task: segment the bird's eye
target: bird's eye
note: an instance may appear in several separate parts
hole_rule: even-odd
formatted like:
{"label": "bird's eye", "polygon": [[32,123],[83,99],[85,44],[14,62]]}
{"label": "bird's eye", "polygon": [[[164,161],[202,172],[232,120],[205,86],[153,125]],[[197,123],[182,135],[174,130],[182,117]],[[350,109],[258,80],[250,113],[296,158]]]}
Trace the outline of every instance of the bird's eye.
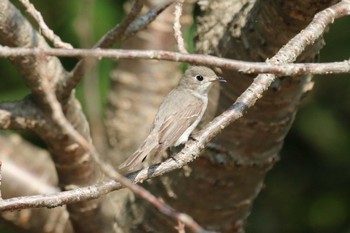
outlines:
{"label": "bird's eye", "polygon": [[204,79],[202,75],[197,75],[196,78],[198,81],[203,81],[203,79]]}

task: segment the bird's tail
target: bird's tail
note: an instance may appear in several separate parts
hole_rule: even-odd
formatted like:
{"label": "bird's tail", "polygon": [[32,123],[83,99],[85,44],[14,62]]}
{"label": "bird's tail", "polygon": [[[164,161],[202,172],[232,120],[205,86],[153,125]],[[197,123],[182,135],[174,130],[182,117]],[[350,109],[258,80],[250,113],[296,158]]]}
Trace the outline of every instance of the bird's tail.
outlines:
{"label": "bird's tail", "polygon": [[141,146],[129,157],[120,166],[119,164],[119,169],[125,171],[131,171],[140,166],[150,152],[158,146],[158,143],[156,139],[151,135],[149,135]]}

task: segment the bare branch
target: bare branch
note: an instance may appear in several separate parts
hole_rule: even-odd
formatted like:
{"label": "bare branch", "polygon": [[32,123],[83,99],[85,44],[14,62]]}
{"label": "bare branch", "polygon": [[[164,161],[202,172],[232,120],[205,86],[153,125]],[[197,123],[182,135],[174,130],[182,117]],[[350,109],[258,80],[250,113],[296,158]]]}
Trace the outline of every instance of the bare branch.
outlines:
{"label": "bare branch", "polygon": [[20,0],[20,1],[25,7],[27,11],[37,22],[41,30],[41,31],[46,38],[52,41],[54,46],[57,47],[62,48],[71,49],[74,47],[70,44],[62,41],[59,36],[55,35],[53,31],[48,27],[39,11],[36,10],[33,4],[30,3],[29,0]]}
{"label": "bare branch", "polygon": [[184,40],[182,35],[181,28],[180,18],[182,14],[184,0],[177,0],[175,5],[174,18],[174,23],[173,27],[174,31],[174,35],[177,43],[178,48],[181,53],[188,53],[187,49],[186,51]]}
{"label": "bare branch", "polygon": [[[11,210],[10,211],[28,208],[34,208],[45,207],[52,208],[66,204],[73,203],[78,201],[95,199],[116,189],[122,188],[122,185],[129,188],[138,195],[148,201],[161,211],[161,212],[182,222],[195,232],[207,232],[200,226],[189,216],[183,213],[180,213],[154,196],[148,191],[140,186],[133,184],[132,179],[124,177],[117,172],[109,165],[107,165],[109,174],[110,176],[114,176],[119,182],[112,180],[83,188],[51,194],[27,196],[12,198],[4,200],[0,200],[0,211]],[[135,174],[134,172],[131,177]]]}
{"label": "bare branch", "polygon": [[50,109],[52,114],[52,118],[61,128],[64,134],[68,134],[69,135],[84,148],[88,148],[91,146],[90,145],[85,138],[78,133],[66,118],[63,113],[62,108],[55,95],[55,93],[54,89],[49,81],[50,77],[43,77],[42,80],[42,90],[45,96],[46,97],[44,97]]}
{"label": "bare branch", "polygon": [[274,64],[262,62],[249,62],[223,58],[208,55],[190,54],[185,54],[174,52],[159,50],[133,50],[111,49],[73,49],[69,50],[65,49],[56,49],[50,48],[46,49],[30,48],[14,48],[2,47],[0,50],[0,56],[5,57],[35,55],[44,54],[52,56],[69,57],[87,57],[119,59],[139,59],[160,60],[181,62],[185,62],[193,64],[204,65],[216,67],[221,67],[227,69],[237,70],[240,72],[248,74],[259,73],[270,73],[279,76],[292,76],[306,74],[321,74],[350,73],[350,59],[342,62],[318,63],[304,63],[282,64]]}
{"label": "bare branch", "polygon": [[[0,201],[0,211],[25,209],[26,208],[38,208],[43,207],[52,208],[63,205],[81,201],[85,201],[98,198],[113,191],[123,188],[122,184],[115,180],[110,179],[100,183],[85,187],[53,194],[27,196],[12,198]],[[190,156],[186,156],[181,152],[169,159],[159,164],[153,165],[147,168],[128,174],[127,179],[133,183],[141,183],[150,178],[153,178],[182,167],[188,162],[192,160]],[[191,145],[198,143],[194,141],[190,141]],[[113,174],[114,176],[119,178],[117,174]],[[122,179],[126,179],[124,176]]]}
{"label": "bare branch", "polygon": [[151,8],[145,15],[139,17],[131,23],[128,27],[125,32],[125,34],[122,39],[124,40],[125,39],[131,36],[137,32],[144,29],[145,28],[152,22],[156,19],[157,16],[161,13],[174,2],[172,1],[167,2],[169,3],[165,3],[165,4],[158,7]]}

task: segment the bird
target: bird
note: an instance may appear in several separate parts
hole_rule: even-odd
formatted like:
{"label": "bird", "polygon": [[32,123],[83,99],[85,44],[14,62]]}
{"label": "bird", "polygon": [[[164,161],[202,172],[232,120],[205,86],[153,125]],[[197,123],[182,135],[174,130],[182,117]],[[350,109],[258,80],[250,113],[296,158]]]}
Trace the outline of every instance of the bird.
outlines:
{"label": "bird", "polygon": [[165,151],[170,147],[178,146],[187,142],[190,135],[202,118],[207,107],[208,101],[208,93],[215,82],[227,82],[222,78],[217,76],[213,70],[204,66],[190,66],[185,72],[178,84],[164,99],[160,106],[153,122],[153,125],[148,136],[147,137],[139,148],[118,167],[121,170],[131,171],[140,166],[151,152],[155,150],[153,162]]}

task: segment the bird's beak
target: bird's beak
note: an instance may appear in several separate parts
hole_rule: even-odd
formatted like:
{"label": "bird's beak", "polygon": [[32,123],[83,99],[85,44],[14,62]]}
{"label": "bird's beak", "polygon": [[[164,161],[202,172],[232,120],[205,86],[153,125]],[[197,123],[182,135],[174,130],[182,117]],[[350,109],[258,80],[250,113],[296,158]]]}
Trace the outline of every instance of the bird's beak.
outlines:
{"label": "bird's beak", "polygon": [[217,77],[217,81],[226,83],[227,81],[222,77]]}
{"label": "bird's beak", "polygon": [[222,82],[228,82],[226,80],[221,77],[217,76],[219,77],[217,77],[209,81],[212,82],[217,82],[215,81]]}

